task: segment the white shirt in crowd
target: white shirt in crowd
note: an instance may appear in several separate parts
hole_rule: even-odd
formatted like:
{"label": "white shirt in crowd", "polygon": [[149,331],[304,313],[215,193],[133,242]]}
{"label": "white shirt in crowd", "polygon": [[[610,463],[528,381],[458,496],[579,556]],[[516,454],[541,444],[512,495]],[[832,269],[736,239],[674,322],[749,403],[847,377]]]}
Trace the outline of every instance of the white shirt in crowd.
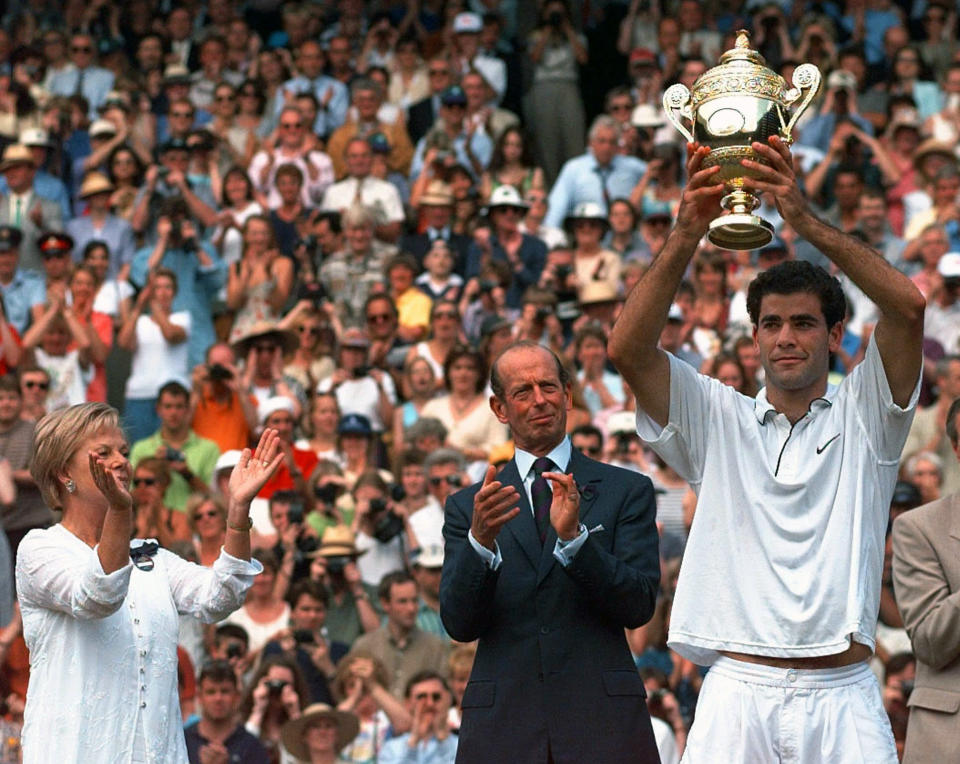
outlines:
{"label": "white shirt in crowd", "polygon": [[[391,183],[372,176],[363,178],[349,177],[330,186],[324,193],[321,210],[342,212],[350,207],[359,199],[363,205],[374,210],[377,215],[379,224],[405,221],[405,214],[402,201],[397,188]],[[360,187],[358,196],[358,183]]]}
{"label": "white shirt in crowd", "polygon": [[[141,315],[136,322],[136,335],[137,347],[133,355],[130,375],[127,381],[125,395],[126,399],[140,400],[154,398],[162,385],[171,380],[176,380],[189,389],[191,385],[188,367],[188,340],[174,345],[165,340],[158,324],[148,316]],[[191,314],[185,310],[170,314],[170,322],[184,329],[189,337],[191,325]]]}

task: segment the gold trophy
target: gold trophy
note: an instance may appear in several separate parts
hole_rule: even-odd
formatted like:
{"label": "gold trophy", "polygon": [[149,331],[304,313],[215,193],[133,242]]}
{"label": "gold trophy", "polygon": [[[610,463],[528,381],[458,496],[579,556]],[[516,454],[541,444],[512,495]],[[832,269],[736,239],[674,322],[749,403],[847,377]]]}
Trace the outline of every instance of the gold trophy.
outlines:
{"label": "gold trophy", "polygon": [[[709,223],[708,237],[713,244],[724,249],[747,250],[759,248],[771,241],[774,229],[769,222],[751,213],[761,204],[757,196],[743,189],[743,180],[752,173],[741,164],[741,160],[765,161],[751,147],[753,141],[765,143],[771,135],[778,135],[789,145],[792,141],[791,131],[800,115],[809,105],[819,90],[822,76],[816,65],[802,64],[796,68],[792,76],[793,87],[788,88],[784,78],[767,67],[760,53],[750,48],[748,32],[739,30],[734,48],[720,55],[720,64],[707,71],[694,82],[692,92],[682,84],[674,84],[664,92],[663,103],[667,118],[689,142],[698,142],[712,149],[703,162],[704,168],[720,165],[716,182],[723,182],[727,192],[720,203],[728,212]],[[787,120],[788,108],[799,101],[799,105]],[[689,129],[680,118],[690,121]]]}

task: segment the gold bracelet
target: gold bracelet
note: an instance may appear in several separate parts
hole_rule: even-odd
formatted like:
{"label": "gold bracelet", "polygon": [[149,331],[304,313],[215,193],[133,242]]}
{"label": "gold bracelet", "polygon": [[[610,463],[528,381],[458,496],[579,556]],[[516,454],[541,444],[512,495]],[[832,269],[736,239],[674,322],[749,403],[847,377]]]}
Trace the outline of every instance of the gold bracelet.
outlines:
{"label": "gold bracelet", "polygon": [[251,518],[248,516],[246,519],[246,524],[240,525],[227,521],[227,527],[230,529],[242,532],[247,532],[252,529],[253,525]]}

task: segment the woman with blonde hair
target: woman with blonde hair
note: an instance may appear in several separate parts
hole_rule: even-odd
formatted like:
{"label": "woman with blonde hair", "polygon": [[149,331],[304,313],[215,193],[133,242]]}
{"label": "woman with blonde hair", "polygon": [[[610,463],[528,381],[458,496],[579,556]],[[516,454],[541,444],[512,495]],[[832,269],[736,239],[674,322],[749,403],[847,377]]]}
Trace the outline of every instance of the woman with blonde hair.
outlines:
{"label": "woman with blonde hair", "polygon": [[128,761],[187,761],[181,725],[168,722],[181,719],[177,683],[178,612],[191,614],[208,623],[220,620],[238,607],[261,566],[250,561],[250,502],[282,460],[276,430],[266,430],[254,452],[246,448],[230,479],[226,540],[212,571],[204,569],[140,539],[131,543],[133,520],[128,447],[115,409],[101,403],[85,403],[51,413],[38,422],[31,473],[49,507],[63,512],[60,524],[28,533],[19,547],[16,574],[25,637],[31,665],[22,739],[24,762],[111,761],[122,751]]}
{"label": "woman with blonde hair", "polygon": [[192,494],[187,501],[185,511],[189,528],[193,538],[194,547],[200,564],[208,568],[216,559],[225,538],[227,510],[225,503],[220,497],[207,494]]}

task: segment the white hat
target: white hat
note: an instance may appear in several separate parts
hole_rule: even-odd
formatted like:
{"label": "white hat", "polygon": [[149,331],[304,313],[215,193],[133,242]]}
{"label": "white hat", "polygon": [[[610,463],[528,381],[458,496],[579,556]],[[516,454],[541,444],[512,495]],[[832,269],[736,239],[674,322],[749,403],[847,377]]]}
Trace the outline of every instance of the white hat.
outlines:
{"label": "white hat", "polygon": [[666,124],[665,116],[654,106],[650,104],[642,103],[635,107],[631,115],[631,124],[636,127],[660,127]]}
{"label": "white hat", "polygon": [[937,269],[941,276],[945,278],[960,278],[960,253],[954,252],[950,252],[943,255],[938,262]]}
{"label": "white hat", "polygon": [[456,34],[466,33],[471,34],[479,34],[482,30],[482,19],[478,14],[470,12],[462,12],[455,16],[453,24],[453,32]]}
{"label": "white hat", "polygon": [[607,419],[606,423],[608,434],[613,435],[619,433],[625,433],[632,434],[636,433],[636,420],[634,412],[628,411],[622,411],[611,414]]}
{"label": "white hat", "polygon": [[26,128],[20,133],[18,142],[23,145],[32,146],[38,146],[48,147],[50,143],[48,131],[42,128]]}
{"label": "white hat", "polygon": [[226,469],[231,469],[238,464],[242,453],[240,450],[233,449],[220,454],[215,464],[214,474]]}
{"label": "white hat", "polygon": [[427,544],[411,554],[411,561],[413,565],[417,565],[424,568],[437,568],[442,567],[444,560],[444,550],[442,545],[438,544]]}
{"label": "white hat", "polygon": [[90,137],[96,137],[102,135],[116,135],[117,129],[113,122],[105,119],[97,119],[92,122],[88,129],[88,133]]}
{"label": "white hat", "polygon": [[258,409],[258,417],[261,424],[265,422],[270,415],[279,411],[286,411],[295,417],[295,409],[293,401],[285,396],[274,396],[261,403]]}
{"label": "white hat", "polygon": [[511,185],[503,185],[498,187],[491,193],[487,208],[489,210],[499,207],[511,207],[523,209],[528,209],[530,205],[522,198],[518,190]]}
{"label": "white hat", "polygon": [[683,311],[679,304],[675,303],[672,303],[669,309],[667,316],[667,321],[676,321],[683,322],[685,319]]}

